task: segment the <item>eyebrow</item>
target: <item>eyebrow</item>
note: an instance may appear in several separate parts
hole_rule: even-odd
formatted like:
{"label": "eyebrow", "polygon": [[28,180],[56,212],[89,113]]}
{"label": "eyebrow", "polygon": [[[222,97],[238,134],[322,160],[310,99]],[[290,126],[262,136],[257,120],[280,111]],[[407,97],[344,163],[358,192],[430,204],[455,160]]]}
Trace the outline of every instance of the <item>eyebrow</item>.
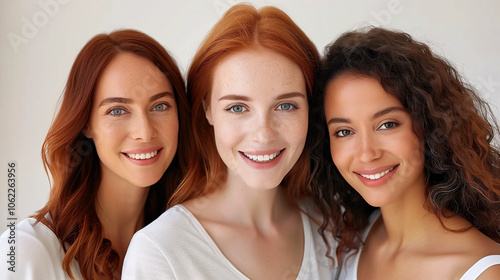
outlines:
{"label": "eyebrow", "polygon": [[[232,95],[225,95],[218,99],[218,101],[225,100],[235,100],[250,101],[251,99],[250,97],[242,95],[230,94]],[[292,98],[296,97],[300,97],[306,99],[306,97],[303,93],[297,92],[289,92],[291,93],[286,93],[279,95],[276,99],[278,100]]]}
{"label": "eyebrow", "polygon": [[[109,104],[114,103],[119,103],[128,104],[132,103],[132,100],[127,98],[117,97],[110,97],[105,99],[100,102],[99,107]],[[163,92],[154,95],[150,97],[149,102],[152,102],[159,99],[163,97],[168,97],[175,98],[174,94],[170,92]]]}
{"label": "eyebrow", "polygon": [[[395,107],[389,107],[380,111],[376,112],[372,117],[371,120],[375,119],[392,112],[397,111],[406,112],[406,110],[400,107],[393,106]],[[327,126],[328,125],[336,123],[348,123],[352,122],[348,119],[346,118],[334,117],[336,118],[332,118],[327,122]]]}

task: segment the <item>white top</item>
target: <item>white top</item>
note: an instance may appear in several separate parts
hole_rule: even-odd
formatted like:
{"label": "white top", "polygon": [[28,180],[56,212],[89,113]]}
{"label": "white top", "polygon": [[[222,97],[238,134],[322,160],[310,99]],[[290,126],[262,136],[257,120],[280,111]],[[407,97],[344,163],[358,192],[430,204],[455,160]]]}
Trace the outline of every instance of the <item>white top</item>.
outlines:
{"label": "white top", "polygon": [[[459,280],[474,280],[483,272],[488,268],[494,265],[500,265],[500,255],[491,255],[485,257],[481,259],[472,266]],[[357,275],[359,259],[362,251],[362,246],[356,255],[348,259],[346,265],[342,267],[339,280],[357,280]],[[380,215],[380,210],[376,210],[369,218],[370,223],[362,236],[364,242],[373,225]]]}
{"label": "white top", "polygon": [[[122,273],[122,280],[136,279],[250,279],[242,273],[226,258],[200,223],[188,209],[181,205],[176,205],[169,209],[157,219],[135,234],[130,244],[125,257]],[[318,232],[318,227],[302,212],[302,219],[304,234],[304,253],[301,267],[297,279],[331,279],[337,269],[332,266],[332,261],[325,256],[327,247]],[[335,250],[337,244],[330,240],[331,247]]]}
{"label": "white top", "polygon": [[[0,237],[0,279],[24,279],[28,280],[33,279],[49,279],[53,280],[64,279],[70,279],[66,272],[62,269],[62,263],[65,253],[56,235],[44,224],[40,222],[35,224],[36,220],[32,218],[27,218],[15,225],[15,232],[8,228]],[[82,279],[77,262],[73,260],[71,267],[75,279]],[[11,246],[15,246],[13,258],[7,254],[12,255],[11,250]]]}

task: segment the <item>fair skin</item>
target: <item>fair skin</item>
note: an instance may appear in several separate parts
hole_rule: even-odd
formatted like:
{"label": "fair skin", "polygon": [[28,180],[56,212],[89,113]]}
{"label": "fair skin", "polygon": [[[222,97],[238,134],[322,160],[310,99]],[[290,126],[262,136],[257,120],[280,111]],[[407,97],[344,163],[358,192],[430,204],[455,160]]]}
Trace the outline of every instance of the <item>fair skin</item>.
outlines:
{"label": "fair skin", "polygon": [[[456,216],[441,219],[445,226],[461,232],[453,232],[444,228],[436,215],[429,210],[425,192],[427,187],[424,171],[424,157],[422,151],[422,141],[414,132],[411,118],[399,101],[385,91],[377,80],[367,77],[344,74],[331,81],[327,86],[325,100],[325,114],[330,135],[332,159],[345,180],[372,206],[380,207],[381,216],[373,226],[362,249],[357,273],[358,279],[459,279],[475,262],[487,255],[500,254],[500,246],[472,226],[463,218]],[[500,272],[500,266],[496,265],[486,270],[478,279],[497,279]]]}
{"label": "fair skin", "polygon": [[209,123],[213,126],[218,153],[227,167],[227,180],[213,193],[207,196],[198,197],[184,204],[196,217],[207,231],[224,255],[241,273],[252,279],[281,279],[285,277],[296,276],[302,263],[304,242],[302,222],[299,210],[287,199],[285,190],[278,187],[281,181],[294,165],[302,153],[307,133],[308,107],[305,80],[299,66],[284,56],[259,46],[233,53],[219,63],[214,72],[211,96],[205,100],[206,116]]}
{"label": "fair skin", "polygon": [[96,204],[96,210],[104,229],[104,237],[110,240],[120,257],[120,269],[114,274],[121,275],[121,266],[129,243],[134,233],[144,226],[144,208],[149,188],[161,178],[173,159],[177,148],[178,126],[177,109],[171,84],[160,71],[149,60],[131,53],[119,53],[105,68],[97,84],[89,123],[85,130],[86,137],[93,139],[100,161],[101,181],[99,186]]}

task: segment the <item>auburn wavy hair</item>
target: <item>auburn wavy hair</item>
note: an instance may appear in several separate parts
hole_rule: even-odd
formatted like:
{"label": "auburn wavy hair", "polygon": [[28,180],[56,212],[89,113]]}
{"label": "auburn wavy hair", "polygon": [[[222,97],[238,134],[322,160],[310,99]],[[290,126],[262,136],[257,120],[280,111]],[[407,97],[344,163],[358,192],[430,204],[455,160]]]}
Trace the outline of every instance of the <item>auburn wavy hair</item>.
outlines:
{"label": "auburn wavy hair", "polygon": [[[260,46],[270,49],[287,57],[299,65],[305,78],[308,98],[311,99],[314,83],[314,75],[319,63],[319,55],[315,46],[298,26],[282,11],[273,7],[264,7],[259,10],[248,4],[239,4],[230,8],[209,33],[200,47],[193,60],[188,73],[187,82],[187,92],[192,108],[192,127],[196,149],[185,178],[176,191],[169,202],[169,207],[213,191],[226,179],[227,168],[220,157],[216,148],[213,128],[209,124],[205,116],[203,102],[210,99],[214,70],[222,60],[235,52]],[[308,151],[306,147],[293,168],[283,179],[282,186],[286,188],[289,198],[299,197],[308,193],[309,167]]]}
{"label": "auburn wavy hair", "polygon": [[70,72],[59,111],[49,130],[42,147],[42,159],[48,176],[52,175],[52,186],[48,203],[34,216],[38,222],[42,221],[49,226],[58,238],[66,253],[62,263],[63,268],[73,280],[74,278],[70,266],[74,258],[77,262],[82,275],[85,279],[112,278],[112,273],[118,266],[119,258],[110,241],[103,236],[103,228],[96,213],[95,204],[100,178],[99,159],[93,141],[85,137],[83,131],[89,121],[94,93],[98,79],[109,62],[119,53],[129,52],[148,59],[160,69],[172,84],[178,109],[179,128],[179,143],[178,150],[172,162],[160,181],[151,187],[145,206],[145,224],[149,223],[163,212],[170,196],[180,181],[187,165],[190,139],[188,127],[190,122],[190,108],[185,91],[184,81],[175,62],[161,45],[146,34],[133,30],[119,30],[108,34],[100,34],[91,39],[78,54]]}
{"label": "auburn wavy hair", "polygon": [[329,136],[324,113],[325,90],[330,81],[343,74],[372,77],[378,80],[386,91],[397,99],[410,114],[416,135],[421,136],[425,150],[424,168],[428,185],[427,198],[432,211],[439,217],[446,217],[445,209],[465,218],[475,227],[496,242],[500,242],[500,152],[493,139],[500,128],[489,106],[463,79],[447,60],[434,54],[427,45],[413,39],[408,33],[378,28],[346,32],[325,49],[320,70],[317,74],[317,88],[311,107],[310,130],[314,131],[313,168],[320,184],[314,186],[317,201],[324,216],[331,224],[323,223],[323,229],[332,226],[335,238],[339,241],[338,253],[353,249],[357,250],[361,244],[358,233],[367,225],[370,213],[374,210],[343,178],[331,160]]}

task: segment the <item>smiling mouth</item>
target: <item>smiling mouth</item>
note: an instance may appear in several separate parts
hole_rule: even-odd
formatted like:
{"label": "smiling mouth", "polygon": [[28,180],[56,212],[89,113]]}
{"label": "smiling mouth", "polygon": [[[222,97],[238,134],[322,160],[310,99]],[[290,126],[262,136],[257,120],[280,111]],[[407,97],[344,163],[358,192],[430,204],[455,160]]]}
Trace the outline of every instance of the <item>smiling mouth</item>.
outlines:
{"label": "smiling mouth", "polygon": [[247,158],[255,162],[262,163],[269,162],[273,160],[279,156],[282,152],[284,150],[279,150],[281,151],[272,154],[260,155],[251,155],[243,152],[243,155]]}
{"label": "smiling mouth", "polygon": [[139,160],[143,160],[153,158],[157,155],[159,150],[149,153],[134,154],[128,153],[126,155],[131,158],[134,159]]}
{"label": "smiling mouth", "polygon": [[367,179],[371,180],[375,180],[379,179],[383,177],[395,168],[396,166],[393,167],[385,171],[379,173],[367,175],[365,174],[363,174],[357,173],[361,176]]}

